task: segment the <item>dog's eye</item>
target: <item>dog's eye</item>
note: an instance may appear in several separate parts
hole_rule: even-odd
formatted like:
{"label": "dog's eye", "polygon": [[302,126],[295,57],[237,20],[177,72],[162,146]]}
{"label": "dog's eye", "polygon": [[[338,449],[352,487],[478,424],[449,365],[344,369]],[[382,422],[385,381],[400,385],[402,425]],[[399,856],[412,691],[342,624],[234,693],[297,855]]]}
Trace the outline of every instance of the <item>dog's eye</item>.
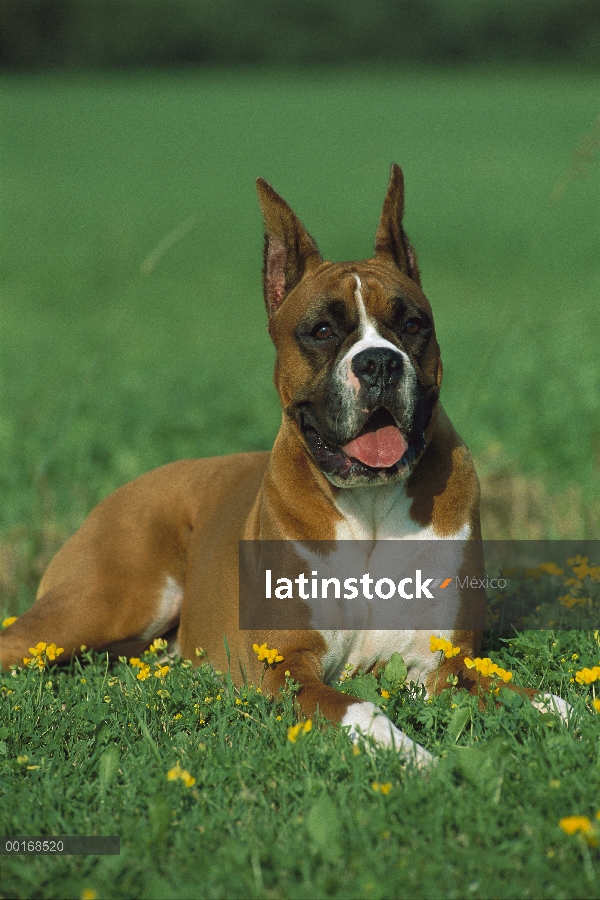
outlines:
{"label": "dog's eye", "polygon": [[421,326],[419,322],[415,319],[409,319],[405,325],[404,330],[407,334],[412,335],[417,334],[420,330]]}
{"label": "dog's eye", "polygon": [[315,326],[312,332],[313,337],[318,340],[326,340],[333,336],[333,329],[329,324],[325,322],[321,322]]}

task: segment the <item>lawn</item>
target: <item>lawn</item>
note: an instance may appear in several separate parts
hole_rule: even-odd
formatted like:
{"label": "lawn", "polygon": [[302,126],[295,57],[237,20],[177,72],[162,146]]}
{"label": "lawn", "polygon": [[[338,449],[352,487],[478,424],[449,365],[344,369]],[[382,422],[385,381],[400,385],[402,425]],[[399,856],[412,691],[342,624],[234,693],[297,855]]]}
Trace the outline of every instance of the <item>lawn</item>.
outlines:
{"label": "lawn", "polygon": [[[277,432],[279,413],[260,285],[262,233],[253,180],[261,174],[289,201],[330,259],[369,256],[392,160],[404,166],[407,189],[406,226],[419,255],[426,292],[432,303],[446,371],[442,400],[477,459],[487,496],[489,536],[596,537],[600,491],[600,410],[598,220],[600,181],[592,139],[587,159],[576,151],[599,118],[596,80],[575,72],[347,71],[301,73],[186,72],[157,74],[4,76],[0,96],[3,223],[0,298],[0,612],[23,612],[50,555],[99,499],[127,480],[172,459],[268,448]],[[244,699],[212,671],[175,665],[164,681],[138,682],[130,667],[90,657],[67,673],[26,671],[2,678],[0,733],[0,832],[121,834],[122,856],[0,862],[0,896],[78,897],[87,886],[101,897],[365,897],[598,897],[598,852],[580,835],[566,836],[557,821],[570,813],[593,817],[598,808],[598,728],[584,688],[570,681],[577,667],[598,664],[600,649],[591,634],[530,635],[488,650],[524,684],[544,685],[572,698],[577,714],[569,727],[505,699],[481,711],[448,693],[430,705],[403,685],[391,697],[394,718],[445,760],[428,779],[403,767],[388,754],[354,756],[343,734],[316,724],[293,745],[285,735],[294,715],[290,697],[276,711],[252,688]],[[165,777],[178,759],[197,784]],[[454,714],[468,707],[462,730],[447,730]],[[387,795],[371,784],[393,784]]]}

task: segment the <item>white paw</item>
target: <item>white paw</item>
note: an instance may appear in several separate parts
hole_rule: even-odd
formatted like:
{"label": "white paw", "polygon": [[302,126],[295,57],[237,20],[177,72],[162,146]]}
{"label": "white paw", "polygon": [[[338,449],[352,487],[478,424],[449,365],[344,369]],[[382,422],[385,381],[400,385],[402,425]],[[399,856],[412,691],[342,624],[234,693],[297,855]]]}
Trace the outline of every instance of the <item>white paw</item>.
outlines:
{"label": "white paw", "polygon": [[572,707],[563,699],[555,695],[547,693],[543,693],[536,699],[532,701],[532,706],[545,713],[552,712],[558,715],[567,724],[572,713]]}
{"label": "white paw", "polygon": [[374,703],[366,701],[353,703],[349,706],[343,719],[341,725],[349,728],[348,735],[355,744],[361,737],[371,738],[377,746],[394,749],[414,762],[419,768],[428,765],[435,761],[435,757],[397,728]]}

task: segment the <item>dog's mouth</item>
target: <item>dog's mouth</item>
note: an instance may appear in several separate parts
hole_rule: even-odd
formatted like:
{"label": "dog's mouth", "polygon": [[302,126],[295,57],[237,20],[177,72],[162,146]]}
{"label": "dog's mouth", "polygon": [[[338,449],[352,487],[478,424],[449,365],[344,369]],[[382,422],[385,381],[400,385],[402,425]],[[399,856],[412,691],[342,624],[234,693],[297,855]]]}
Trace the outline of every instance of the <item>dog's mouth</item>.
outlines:
{"label": "dog's mouth", "polygon": [[402,458],[408,447],[408,443],[398,427],[391,413],[386,408],[380,408],[370,416],[366,424],[359,434],[341,448],[348,457],[370,468],[389,468],[396,465]]}
{"label": "dog's mouth", "polygon": [[380,407],[371,415],[359,433],[344,445],[337,446],[327,441],[312,424],[301,417],[301,425],[304,436],[317,463],[325,474],[334,475],[345,480],[353,476],[367,476],[379,478],[396,475],[409,465],[424,449],[424,437],[420,436],[417,440],[408,440],[400,430],[392,414],[386,408]]}

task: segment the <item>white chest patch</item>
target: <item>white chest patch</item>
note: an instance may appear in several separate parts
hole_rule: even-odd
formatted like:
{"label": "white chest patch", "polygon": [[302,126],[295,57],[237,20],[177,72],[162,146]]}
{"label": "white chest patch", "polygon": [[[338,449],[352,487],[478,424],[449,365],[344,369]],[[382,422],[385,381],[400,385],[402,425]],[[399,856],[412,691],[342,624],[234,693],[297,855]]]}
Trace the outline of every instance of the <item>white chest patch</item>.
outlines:
{"label": "white chest patch", "polygon": [[[459,570],[463,554],[463,541],[469,539],[470,527],[468,523],[452,535],[441,537],[433,526],[421,527],[409,517],[411,501],[401,483],[387,486],[360,487],[340,491],[336,505],[343,518],[336,528],[337,541],[353,541],[351,545],[342,543],[340,553],[351,553],[355,565],[359,556],[365,556],[359,561],[365,572],[376,568],[379,554],[389,553],[389,547],[378,543],[397,540],[444,542],[442,556],[445,570],[450,574]],[[328,648],[323,660],[325,681],[333,681],[345,670],[369,669],[379,661],[387,661],[395,651],[401,654],[407,666],[409,680],[423,683],[438,664],[438,655],[430,652],[429,639],[431,634],[449,639],[452,629],[421,631],[362,630],[360,626],[354,631],[322,631]],[[412,554],[413,564],[426,571],[430,550],[424,542],[422,558],[419,553]],[[449,586],[442,600],[447,607],[458,607],[458,594],[455,586]],[[382,601],[374,598],[374,602],[381,605]]]}

